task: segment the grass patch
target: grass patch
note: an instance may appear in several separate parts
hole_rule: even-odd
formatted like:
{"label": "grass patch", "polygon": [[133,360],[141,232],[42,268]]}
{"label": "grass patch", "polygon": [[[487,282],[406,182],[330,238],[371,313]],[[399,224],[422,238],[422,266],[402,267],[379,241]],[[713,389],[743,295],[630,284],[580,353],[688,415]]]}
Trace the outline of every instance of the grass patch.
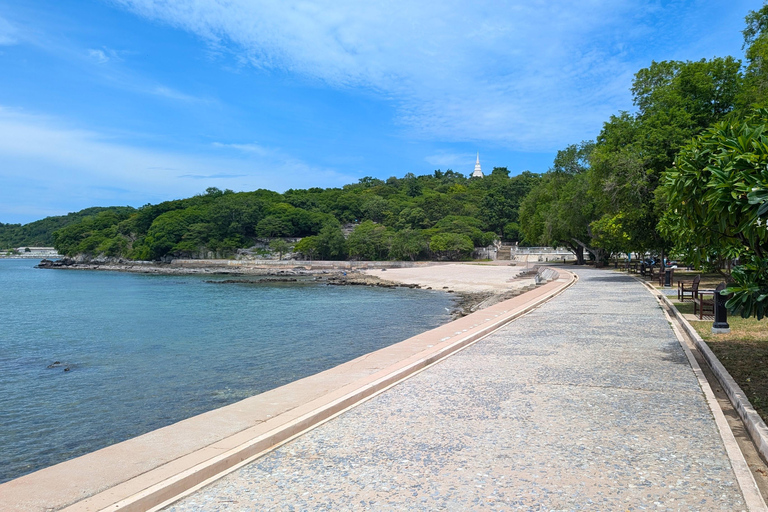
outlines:
{"label": "grass patch", "polygon": [[[745,393],[750,401],[764,421],[768,422],[768,322],[764,318],[761,322],[754,318],[745,319],[737,316],[728,316],[731,332],[726,334],[715,334],[711,332],[712,323],[707,321],[690,322],[694,328]],[[672,302],[681,314],[693,313],[693,303],[688,301],[683,303]]]}

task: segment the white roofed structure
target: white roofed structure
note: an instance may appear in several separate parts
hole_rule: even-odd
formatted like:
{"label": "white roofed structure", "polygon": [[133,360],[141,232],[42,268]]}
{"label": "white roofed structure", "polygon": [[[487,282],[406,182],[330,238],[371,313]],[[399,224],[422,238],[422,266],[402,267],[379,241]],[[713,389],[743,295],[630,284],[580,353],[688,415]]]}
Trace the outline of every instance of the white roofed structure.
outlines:
{"label": "white roofed structure", "polygon": [[482,173],[481,166],[479,160],[479,153],[478,151],[475,167],[473,172],[470,177],[476,177],[483,178],[484,176],[483,171]]}

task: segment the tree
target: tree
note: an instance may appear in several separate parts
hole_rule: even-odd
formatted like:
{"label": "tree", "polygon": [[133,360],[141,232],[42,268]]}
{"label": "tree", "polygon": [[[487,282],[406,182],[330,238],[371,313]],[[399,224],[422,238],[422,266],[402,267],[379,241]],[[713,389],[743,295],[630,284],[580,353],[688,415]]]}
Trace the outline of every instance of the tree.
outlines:
{"label": "tree", "polygon": [[376,260],[385,258],[389,252],[389,247],[390,237],[385,227],[368,220],[355,227],[347,240],[347,247],[350,257],[355,257],[364,260]]}
{"label": "tree", "polygon": [[483,221],[487,230],[493,231],[503,238],[508,239],[514,239],[514,233],[507,233],[505,229],[507,225],[518,221],[519,217],[518,212],[522,201],[539,180],[539,175],[526,171],[510,179],[507,175],[509,171],[505,168],[495,168],[489,178],[493,183],[480,204],[480,217]]}
{"label": "tree", "polygon": [[389,209],[389,202],[385,199],[377,195],[373,195],[364,202],[361,207],[361,211],[365,219],[368,219],[380,223],[385,219]]}
{"label": "tree", "polygon": [[414,262],[419,255],[427,249],[427,243],[421,231],[409,228],[405,228],[397,232],[393,235],[389,256],[393,260],[403,260],[408,259]]}
{"label": "tree", "polygon": [[305,258],[308,257],[310,261],[311,261],[318,250],[318,236],[309,236],[301,239],[296,245],[294,249],[298,252],[302,254]]}
{"label": "tree", "polygon": [[421,195],[423,187],[421,182],[418,179],[413,173],[407,173],[403,179],[405,191],[406,195],[413,198]]}
{"label": "tree", "polygon": [[627,236],[613,238],[614,243],[626,238],[625,251],[667,251],[672,244],[657,229],[664,205],[657,201],[656,189],[660,183],[662,173],[671,166],[680,148],[712,123],[721,119],[735,108],[737,95],[742,80],[739,62],[730,57],[696,61],[668,61],[656,62],[636,73],[632,88],[634,102],[638,109],[636,116],[624,112],[605,123],[590,159],[590,178],[592,195],[596,202],[596,210],[603,226],[612,224]]}
{"label": "tree", "polygon": [[290,236],[292,233],[292,227],[283,219],[275,215],[270,215],[261,220],[255,227],[255,232],[257,236],[266,238],[286,236]]}
{"label": "tree", "polygon": [[430,250],[440,257],[443,257],[451,260],[455,260],[460,258],[469,256],[475,248],[472,241],[468,236],[454,233],[442,233],[431,236],[430,243]]}
{"label": "tree", "polygon": [[336,220],[327,222],[322,228],[316,238],[317,242],[318,255],[323,259],[328,260],[337,260],[344,259],[347,253],[346,246],[346,241],[342,232],[340,224]]}
{"label": "tree", "polygon": [[590,223],[596,218],[595,205],[590,192],[590,183],[588,178],[589,160],[594,144],[588,141],[576,145],[572,145],[558,152],[551,169],[537,183],[521,203],[519,210],[520,229],[527,243],[548,246],[565,246],[577,256],[577,264],[584,264],[584,249],[595,251],[591,246]]}
{"label": "tree", "polygon": [[479,247],[484,247],[493,243],[499,237],[493,232],[484,232],[479,228],[484,224],[479,220],[473,217],[450,215],[445,217],[435,224],[433,231],[437,230],[442,233],[449,233],[462,234],[467,236],[471,239],[474,246]]}
{"label": "tree", "polygon": [[763,107],[768,106],[768,34],[766,30],[768,26],[768,5],[764,4],[762,8],[756,11],[750,11],[745,19],[746,26],[742,33],[744,38],[744,43],[742,47],[745,51],[745,56],[747,64],[744,80],[744,85],[739,95],[739,103],[744,112],[753,107]]}
{"label": "tree", "polygon": [[678,240],[677,249],[691,253],[697,262],[710,257],[740,258],[741,265],[734,270],[732,276],[736,283],[727,290],[735,295],[726,304],[733,311],[740,311],[743,317],[756,316],[760,319],[768,312],[768,111],[760,108],[744,119],[735,116],[720,122],[696,138],[680,152],[674,166],[664,174],[664,190],[669,207],[660,228]]}
{"label": "tree", "polygon": [[290,244],[282,239],[278,238],[271,241],[269,245],[270,249],[274,252],[278,252],[279,256],[278,259],[282,260],[283,253],[289,252],[292,248]]}

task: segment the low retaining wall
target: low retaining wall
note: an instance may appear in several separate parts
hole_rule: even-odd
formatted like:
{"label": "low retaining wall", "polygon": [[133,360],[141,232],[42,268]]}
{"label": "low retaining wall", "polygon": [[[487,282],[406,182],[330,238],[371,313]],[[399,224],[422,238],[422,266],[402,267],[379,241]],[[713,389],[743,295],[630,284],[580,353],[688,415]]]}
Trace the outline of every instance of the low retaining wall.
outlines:
{"label": "low retaining wall", "polygon": [[170,265],[174,267],[192,268],[211,267],[235,267],[258,268],[263,269],[280,268],[331,269],[369,269],[392,268],[409,268],[448,264],[453,262],[431,262],[385,261],[328,261],[320,260],[316,261],[298,260],[226,260],[204,259],[174,259]]}

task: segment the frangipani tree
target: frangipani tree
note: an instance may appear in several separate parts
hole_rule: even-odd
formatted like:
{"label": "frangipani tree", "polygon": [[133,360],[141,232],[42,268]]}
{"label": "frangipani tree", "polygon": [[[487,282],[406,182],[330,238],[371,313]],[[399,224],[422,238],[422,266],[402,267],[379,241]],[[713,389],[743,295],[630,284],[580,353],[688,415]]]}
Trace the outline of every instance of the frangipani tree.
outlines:
{"label": "frangipani tree", "polygon": [[660,224],[660,231],[677,241],[677,250],[686,251],[698,261],[712,257],[739,258],[741,264],[732,271],[733,282],[727,291],[734,294],[726,305],[733,311],[739,311],[744,317],[757,316],[759,320],[768,313],[768,230],[766,224],[768,209],[768,109],[757,109],[745,118],[731,117],[716,124],[697,137],[680,151],[673,167],[664,173],[664,190],[669,208]]}

